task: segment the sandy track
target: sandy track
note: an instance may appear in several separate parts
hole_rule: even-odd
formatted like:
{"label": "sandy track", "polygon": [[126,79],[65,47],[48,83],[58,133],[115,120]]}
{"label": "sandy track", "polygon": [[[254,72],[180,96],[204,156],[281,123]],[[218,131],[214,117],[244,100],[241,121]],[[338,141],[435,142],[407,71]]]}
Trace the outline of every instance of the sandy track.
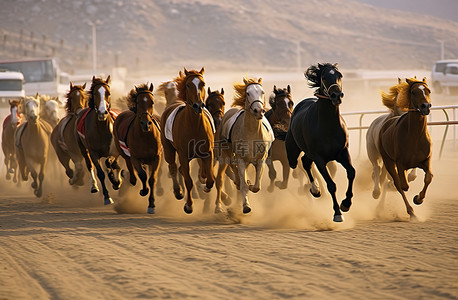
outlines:
{"label": "sandy track", "polygon": [[[416,208],[421,222],[407,222],[401,198],[391,192],[383,214],[374,219],[375,201],[370,198],[370,187],[362,170],[355,194],[354,205],[343,226],[331,223],[332,213],[330,199],[315,200],[297,194],[295,187],[273,196],[263,191],[258,195],[251,195],[254,212],[251,216],[235,216],[236,222],[223,216],[207,216],[200,213],[202,201],[197,200],[194,215],[186,216],[182,211],[183,202],[176,201],[168,194],[157,206],[157,215],[135,214],[117,214],[112,207],[100,207],[101,199],[81,191],[68,194],[57,192],[54,203],[42,203],[24,188],[27,194],[15,195],[16,190],[2,182],[4,192],[0,199],[0,299],[122,299],[129,298],[266,299],[277,298],[318,299],[330,298],[349,299],[456,299],[458,295],[458,232],[456,222],[458,211],[456,180],[458,160],[434,161],[433,171],[436,175],[424,205]],[[411,188],[418,190],[423,175],[420,171],[421,179]]]}

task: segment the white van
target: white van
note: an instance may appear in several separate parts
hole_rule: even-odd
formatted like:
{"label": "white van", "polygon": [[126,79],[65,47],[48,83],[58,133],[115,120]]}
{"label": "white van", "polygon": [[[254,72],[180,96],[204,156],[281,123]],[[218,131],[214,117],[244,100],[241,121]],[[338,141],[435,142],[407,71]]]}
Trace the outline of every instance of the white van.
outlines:
{"label": "white van", "polygon": [[24,80],[24,77],[22,73],[5,70],[0,70],[0,107],[9,107],[9,99],[19,99],[25,97],[25,92],[23,84]]}
{"label": "white van", "polygon": [[432,71],[432,78],[433,88],[436,93],[440,93],[444,92],[450,94],[452,89],[458,89],[458,59],[453,60],[445,60],[437,61],[434,65]]}

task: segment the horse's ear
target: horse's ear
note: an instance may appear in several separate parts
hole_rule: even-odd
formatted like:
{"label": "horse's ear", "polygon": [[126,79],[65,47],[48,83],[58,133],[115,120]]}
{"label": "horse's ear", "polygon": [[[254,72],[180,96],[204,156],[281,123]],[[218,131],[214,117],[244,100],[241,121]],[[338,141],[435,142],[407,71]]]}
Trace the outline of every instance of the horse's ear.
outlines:
{"label": "horse's ear", "polygon": [[110,84],[110,81],[111,77],[109,74],[105,82],[108,84]]}
{"label": "horse's ear", "polygon": [[221,94],[224,95],[224,90],[225,89],[221,88]]}
{"label": "horse's ear", "polygon": [[261,84],[262,82],[262,78],[260,77],[258,81],[258,84]]}
{"label": "horse's ear", "polygon": [[83,90],[86,88],[86,81],[82,86]]}
{"label": "horse's ear", "polygon": [[154,87],[152,83],[151,82],[149,89],[150,92],[153,92]]}
{"label": "horse's ear", "polygon": [[398,84],[400,84],[402,80],[400,80],[402,79],[398,77]]}
{"label": "horse's ear", "polygon": [[184,73],[187,77],[189,73],[189,72],[186,68],[185,66],[184,69]]}
{"label": "horse's ear", "polygon": [[70,91],[73,87],[72,82],[70,80]]}
{"label": "horse's ear", "polygon": [[287,87],[287,91],[290,95],[291,91],[291,88],[289,84]]}
{"label": "horse's ear", "polygon": [[10,99],[8,101],[10,106],[11,104],[12,106],[12,100]]}
{"label": "horse's ear", "polygon": [[92,80],[93,82],[95,79],[95,75],[93,75]]}
{"label": "horse's ear", "polygon": [[426,83],[426,77],[424,77],[422,81],[425,83]]}
{"label": "horse's ear", "polygon": [[411,85],[409,84],[413,83],[413,81],[407,78],[405,79],[408,84]]}
{"label": "horse's ear", "polygon": [[273,87],[273,90],[276,95],[277,91],[277,88],[275,84]]}
{"label": "horse's ear", "polygon": [[202,75],[204,74],[205,69],[206,68],[202,67],[199,73]]}
{"label": "horse's ear", "polygon": [[207,90],[208,95],[210,95],[211,91],[209,86],[208,88],[208,92]]}
{"label": "horse's ear", "polygon": [[248,83],[248,81],[246,77],[245,78],[244,76],[243,81],[246,86]]}
{"label": "horse's ear", "polygon": [[138,88],[135,84],[134,88],[135,86],[135,90],[138,94]]}
{"label": "horse's ear", "polygon": [[337,70],[338,66],[338,63],[336,63],[332,65],[334,66],[332,67],[335,67]]}
{"label": "horse's ear", "polygon": [[179,73],[179,77],[183,77],[183,73],[180,69]]}

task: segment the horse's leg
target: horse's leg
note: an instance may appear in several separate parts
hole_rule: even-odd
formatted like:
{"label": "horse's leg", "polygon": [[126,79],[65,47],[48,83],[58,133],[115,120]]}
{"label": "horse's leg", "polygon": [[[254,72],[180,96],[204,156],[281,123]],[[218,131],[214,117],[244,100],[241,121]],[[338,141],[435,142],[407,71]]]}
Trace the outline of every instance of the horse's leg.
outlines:
{"label": "horse's leg", "polygon": [[67,176],[69,179],[69,183],[72,184],[73,184],[72,178],[74,177],[74,172],[71,168],[69,163],[71,158],[70,155],[58,146],[57,145],[54,149],[56,153],[58,159],[62,165],[65,169],[65,172]]}
{"label": "horse's leg", "polygon": [[149,194],[149,190],[147,186],[146,187],[147,175],[142,165],[141,161],[133,157],[132,156],[130,160],[137,173],[139,178],[142,184],[142,188],[139,193],[143,197]]}
{"label": "horse's leg", "polygon": [[112,186],[114,190],[118,190],[120,187],[122,183],[121,176],[121,168],[119,165],[118,160],[117,162],[118,157],[111,156],[106,158],[105,163],[107,170],[109,180],[112,184]]}
{"label": "horse's leg", "polygon": [[167,140],[163,140],[163,151],[165,160],[168,164],[169,169],[169,173],[172,179],[173,185],[173,191],[176,199],[180,200],[183,199],[183,195],[180,184],[179,184],[178,180],[178,176],[176,160],[176,151],[172,144]]}
{"label": "horse's leg", "polygon": [[384,157],[383,161],[386,168],[388,172],[391,176],[393,180],[395,186],[398,191],[401,195],[405,204],[407,212],[409,215],[411,219],[412,219],[416,218],[414,212],[414,211],[410,204],[409,204],[404,191],[401,186],[399,176],[396,170],[395,162],[388,158]]}
{"label": "horse's leg", "polygon": [[[273,193],[275,185],[275,181],[277,174],[274,165],[274,161],[271,159],[269,159],[269,160],[267,163],[269,179],[270,179],[270,183],[268,187],[267,186],[267,191],[271,193],[272,191]],[[288,167],[289,169],[289,166]]]}
{"label": "horse's leg", "polygon": [[215,213],[219,213],[223,212],[221,204],[222,195],[223,177],[222,179],[223,174],[229,165],[224,162],[224,158],[220,159],[216,179],[216,194],[215,209]]}
{"label": "horse's leg", "polygon": [[[94,165],[97,171],[97,176],[101,184],[104,197],[104,204],[107,205],[112,204],[114,203],[112,199],[110,197],[107,189],[105,183],[105,174],[101,166],[100,167],[99,159],[100,159],[97,155],[90,153],[89,152],[90,158]],[[92,167],[91,170],[92,172]]]}
{"label": "horse's leg", "polygon": [[152,214],[156,213],[155,212],[155,202],[154,193],[156,181],[158,175],[158,171],[160,163],[160,156],[158,155],[152,159],[152,163],[150,167],[150,176],[148,181],[150,188],[150,194],[148,199],[149,203],[148,206],[147,213]]}
{"label": "horse's leg", "polygon": [[192,208],[193,202],[191,193],[193,186],[193,182],[190,173],[189,161],[185,155],[179,155],[180,166],[179,168],[180,172],[184,178],[186,188],[187,192],[186,202],[184,206],[184,210],[187,214],[191,214],[193,211],[193,206]]}
{"label": "horse's leg", "polygon": [[404,191],[408,191],[409,187],[409,185],[407,181],[406,170],[407,169],[403,166],[397,163],[396,164],[397,174],[398,174],[400,182],[400,185],[403,190]]}
{"label": "horse's leg", "polygon": [[133,166],[131,158],[129,156],[125,156],[124,158],[126,163],[127,168],[129,172],[129,181],[132,186],[135,186],[137,181],[137,180]]}
{"label": "horse's leg", "polygon": [[289,166],[293,169],[297,168],[298,160],[299,156],[302,151],[296,143],[290,131],[288,131],[286,137],[285,141],[285,145]]}
{"label": "horse's leg", "polygon": [[238,173],[240,180],[240,188],[243,204],[243,213],[247,213],[251,212],[251,208],[248,199],[247,195],[248,191],[248,187],[246,175],[246,164],[244,160],[242,159],[238,159],[237,166],[237,167],[239,174]]}
{"label": "horse's leg", "polygon": [[341,203],[340,207],[341,211],[346,212],[350,209],[352,202],[351,200],[353,196],[352,187],[353,187],[353,183],[355,176],[355,170],[351,162],[351,158],[347,148],[345,148],[339,155],[338,159],[337,160],[345,169],[347,173],[348,185],[346,193],[346,197]]}
{"label": "horse's leg", "polygon": [[430,158],[420,167],[423,169],[425,173],[424,182],[424,186],[420,193],[414,197],[413,202],[417,205],[419,205],[423,203],[426,193],[426,191],[433,178],[433,174],[431,173]]}
{"label": "horse's leg", "polygon": [[156,180],[156,187],[155,189],[157,196],[162,196],[164,194],[164,190],[162,186],[162,180],[161,182],[162,172],[162,165],[159,161],[158,166],[157,177],[155,177],[159,180]]}
{"label": "horse's leg", "polygon": [[90,174],[91,193],[95,193],[99,192],[99,190],[95,176],[93,168],[93,166],[90,156],[89,158],[88,150],[82,146],[81,142],[78,139],[78,143],[80,147],[81,151],[81,153],[85,161],[86,166]]}
{"label": "horse's leg", "polygon": [[39,172],[38,177],[39,182],[38,183],[38,187],[35,191],[35,195],[38,197],[41,197],[42,195],[42,186],[44,179],[44,170],[46,166],[47,160],[46,156],[41,163]]}
{"label": "horse's leg", "polygon": [[320,173],[323,177],[327,184],[327,188],[332,198],[333,204],[334,215],[333,220],[335,222],[342,222],[343,220],[342,214],[340,210],[339,205],[336,198],[336,185],[333,181],[326,167],[326,163],[323,161],[315,161],[315,164]]}
{"label": "horse's leg", "polygon": [[317,198],[321,196],[320,186],[317,180],[315,180],[314,176],[311,169],[313,161],[310,159],[305,155],[303,155],[301,159],[303,167],[307,174],[310,182],[311,184],[310,192],[313,196]]}
{"label": "horse's leg", "polygon": [[290,169],[288,163],[287,158],[285,159],[281,159],[280,161],[282,166],[282,170],[283,180],[282,182],[277,181],[275,184],[280,189],[286,189],[288,185],[288,182],[290,173]]}
{"label": "horse's leg", "polygon": [[255,181],[254,185],[249,185],[249,190],[254,193],[255,193],[259,192],[260,188],[262,175],[264,167],[264,160],[258,160],[258,161],[255,166],[256,173],[255,174]]}

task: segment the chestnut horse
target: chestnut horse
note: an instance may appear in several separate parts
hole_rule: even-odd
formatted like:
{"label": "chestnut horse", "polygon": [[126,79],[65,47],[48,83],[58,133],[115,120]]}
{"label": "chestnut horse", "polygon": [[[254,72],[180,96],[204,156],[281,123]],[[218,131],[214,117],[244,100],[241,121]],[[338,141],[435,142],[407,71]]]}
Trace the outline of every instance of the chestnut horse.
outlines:
{"label": "chestnut horse", "polygon": [[[264,164],[267,158],[270,147],[274,139],[273,131],[268,121],[264,116],[265,110],[264,91],[262,87],[262,79],[244,78],[242,83],[234,83],[235,94],[236,92],[232,106],[236,106],[225,113],[215,139],[215,156],[217,156],[219,163],[216,185],[217,191],[215,213],[222,212],[221,202],[222,196],[221,190],[223,174],[229,165],[234,172],[235,183],[240,189],[243,200],[243,213],[249,213],[251,209],[247,196],[248,190],[257,193],[260,189],[261,180]],[[246,168],[251,164],[256,168],[256,175],[254,185],[248,185],[246,173]]]}
{"label": "chestnut horse", "polygon": [[[27,97],[24,100],[24,113],[26,120],[26,122],[20,125],[15,132],[15,142],[16,154],[18,161],[20,174],[24,181],[28,181],[28,174],[31,174],[33,181],[31,185],[34,190],[34,194],[38,197],[42,197],[42,186],[44,178],[44,172],[47,162],[49,143],[49,139],[52,129],[51,125],[40,118],[39,113],[39,97],[37,93],[37,98]],[[40,168],[37,173],[36,167]]]}
{"label": "chestnut horse", "polygon": [[[340,114],[339,108],[343,97],[341,75],[336,65],[327,63],[309,67],[305,73],[310,87],[317,88],[315,94],[317,98],[303,99],[294,109],[285,142],[289,164],[292,169],[297,167],[299,155],[304,152],[301,160],[312,185],[311,192],[313,196],[317,197],[321,194],[310,169],[314,162],[326,182],[328,190],[332,197],[334,214],[333,222],[343,222],[341,210],[345,212],[349,210],[352,203],[351,199],[353,196],[352,187],[355,176],[355,170],[351,163],[347,128],[343,119]],[[338,162],[347,170],[348,185],[346,196],[339,207],[336,197],[336,186],[326,167],[327,163],[334,160]]]}
{"label": "chestnut horse", "polygon": [[176,199],[182,199],[182,195],[177,176],[177,166],[175,160],[176,153],[178,153],[178,157],[180,164],[180,172],[184,178],[187,191],[186,203],[184,207],[184,211],[189,214],[193,211],[193,201],[191,195],[191,191],[193,187],[193,183],[190,173],[189,161],[196,157],[202,159],[202,169],[200,177],[205,179],[205,184],[204,191],[209,192],[214,183],[213,160],[214,126],[212,118],[210,114],[206,109],[204,105],[205,93],[205,83],[203,78],[204,68],[199,71],[195,70],[188,71],[184,67],[184,74],[180,72],[179,76],[174,80],[177,84],[178,98],[184,102],[178,102],[167,107],[161,117],[161,139],[164,151],[165,159],[169,166],[169,170],[173,183],[173,189]]}
{"label": "chestnut horse", "polygon": [[19,106],[22,100],[9,100],[10,109],[10,113],[4,120],[2,130],[2,148],[4,155],[4,163],[6,167],[6,179],[10,181],[12,173],[13,182],[17,183],[17,161],[15,152],[14,141],[14,136],[18,126],[21,122],[21,118],[19,110]]}
{"label": "chestnut horse", "polygon": [[[414,78],[406,79],[406,83],[399,92],[400,96],[396,104],[402,109],[408,109],[407,113],[402,115],[387,119],[383,124],[380,130],[377,145],[385,167],[393,179],[395,187],[401,195],[405,204],[407,212],[412,220],[415,218],[414,210],[408,202],[405,193],[410,188],[406,178],[406,170],[413,168],[421,168],[425,173],[424,182],[424,186],[420,193],[414,197],[413,202],[418,205],[423,203],[427,188],[432,180],[431,165],[432,145],[430,136],[427,127],[427,116],[430,112],[431,103],[430,98],[430,91],[425,78],[421,81]],[[392,108],[396,95],[390,97],[386,95],[382,99],[386,106]]]}
{"label": "chestnut horse", "polygon": [[[162,147],[160,137],[160,133],[159,118],[153,115],[153,106],[154,102],[153,95],[153,84],[148,88],[147,84],[143,84],[130,91],[127,100],[128,106],[130,110],[122,112],[115,120],[113,132],[116,146],[120,154],[125,160],[130,176],[130,183],[135,186],[137,179],[133,170],[135,169],[142,183],[141,196],[145,196],[149,193],[149,203],[147,212],[151,214],[155,213],[154,187],[157,180],[157,174],[160,162]],[[148,165],[150,173],[148,182],[151,190],[146,187],[147,175],[143,167]]]}
{"label": "chestnut horse", "polygon": [[[66,117],[62,118],[54,129],[51,135],[51,141],[59,160],[65,169],[65,173],[69,178],[69,183],[72,185],[83,185],[84,172],[83,165],[83,158],[75,135],[77,114],[88,105],[88,96],[85,90],[86,84],[85,82],[83,86],[70,84],[70,89],[66,96],[67,100],[65,107],[66,113]],[[75,170],[70,167],[70,160],[73,162]]]}
{"label": "chestnut horse", "polygon": [[102,186],[102,190],[104,197],[104,204],[107,205],[114,203],[110,197],[105,184],[105,174],[99,162],[100,158],[106,157],[105,164],[107,168],[108,177],[112,184],[114,190],[119,190],[121,183],[121,169],[117,160],[119,155],[114,142],[112,131],[114,120],[118,113],[111,109],[110,76],[105,80],[93,77],[89,95],[88,108],[84,109],[78,113],[76,124],[77,124],[77,139],[80,150],[85,160],[87,169],[91,175],[91,193],[97,193],[98,189],[92,167],[92,162],[97,169],[97,176]]}

